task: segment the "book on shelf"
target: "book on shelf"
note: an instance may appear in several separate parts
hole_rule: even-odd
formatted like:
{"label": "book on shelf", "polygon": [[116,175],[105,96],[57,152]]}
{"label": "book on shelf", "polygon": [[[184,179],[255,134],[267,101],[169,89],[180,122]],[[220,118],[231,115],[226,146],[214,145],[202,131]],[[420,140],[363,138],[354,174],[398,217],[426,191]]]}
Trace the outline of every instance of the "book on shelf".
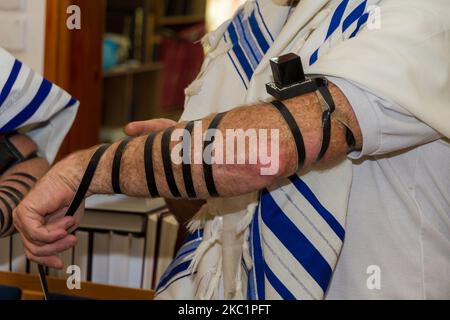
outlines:
{"label": "book on shelf", "polygon": [[105,232],[103,233],[99,232],[95,232],[93,235],[92,265],[91,276],[91,281],[102,284],[108,284],[109,280],[109,257],[110,239],[111,237],[110,232]]}
{"label": "book on shelf", "polygon": [[178,233],[179,225],[174,215],[170,213],[167,213],[160,217],[160,226],[158,232],[158,247],[154,280],[153,286],[156,287],[161,277],[164,273],[172,261],[175,254],[175,247]]}
{"label": "book on shelf", "polygon": [[27,260],[24,253],[24,249],[22,241],[20,235],[17,233],[12,236],[11,242],[12,241],[11,265],[11,270],[12,272],[16,272],[25,273],[26,271],[27,264]]}
{"label": "book on shelf", "polygon": [[89,232],[83,231],[76,231],[77,243],[73,250],[73,263],[80,268],[81,274],[81,280],[86,282],[88,278],[89,250]]}
{"label": "book on shelf", "polygon": [[128,287],[135,288],[141,288],[142,286],[144,261],[145,257],[144,253],[145,245],[145,237],[138,237],[130,235],[130,247],[128,259]]}
{"label": "book on shelf", "polygon": [[128,272],[130,249],[130,234],[120,234],[112,232],[110,237],[109,254],[108,280],[108,284],[119,286],[128,286]]}
{"label": "book on shelf", "polygon": [[156,254],[157,233],[158,227],[158,221],[161,214],[153,214],[148,217],[147,224],[147,235],[145,241],[145,248],[144,267],[142,283],[142,288],[149,290],[154,288],[153,283],[153,276],[155,268]]}
{"label": "book on shelf", "polygon": [[165,70],[162,76],[161,109],[165,111],[172,111],[182,109],[185,99],[185,88],[195,79],[201,68],[204,57],[204,53],[202,45],[197,41],[206,33],[204,23],[200,23],[179,30],[174,34],[170,33],[166,35],[162,35],[160,40],[158,56],[162,63]]}

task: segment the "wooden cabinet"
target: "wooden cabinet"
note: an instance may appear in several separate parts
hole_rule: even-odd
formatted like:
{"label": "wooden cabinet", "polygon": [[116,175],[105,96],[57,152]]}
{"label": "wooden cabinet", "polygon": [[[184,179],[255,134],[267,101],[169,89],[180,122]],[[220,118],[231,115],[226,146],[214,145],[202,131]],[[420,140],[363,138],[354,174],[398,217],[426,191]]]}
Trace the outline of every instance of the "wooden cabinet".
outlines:
{"label": "wooden cabinet", "polygon": [[[110,126],[119,128],[131,120],[142,120],[154,117],[180,118],[181,110],[169,111],[164,112],[160,107],[161,75],[164,71],[162,66],[157,63],[158,57],[154,55],[158,44],[158,35],[161,29],[176,29],[191,24],[205,21],[206,0],[76,0],[47,0],[46,42],[45,49],[45,76],[69,92],[81,102],[78,116],[61,149],[59,158],[79,149],[87,148],[100,142],[100,128]],[[134,45],[130,57],[136,62],[127,67],[122,66],[106,72],[102,70],[103,39],[106,31],[123,32],[114,20],[114,13],[118,16],[126,12],[129,16],[128,27],[134,29],[129,34]],[[81,11],[81,30],[69,30],[66,25],[67,9],[70,5],[78,5]],[[185,11],[172,11],[171,4],[180,5],[181,2]]]}

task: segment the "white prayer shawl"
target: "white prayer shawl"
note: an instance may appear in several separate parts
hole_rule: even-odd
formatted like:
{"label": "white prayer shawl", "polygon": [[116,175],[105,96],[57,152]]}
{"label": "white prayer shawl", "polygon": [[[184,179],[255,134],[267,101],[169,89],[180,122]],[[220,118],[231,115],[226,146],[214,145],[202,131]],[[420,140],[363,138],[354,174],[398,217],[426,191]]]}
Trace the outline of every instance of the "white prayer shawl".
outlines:
{"label": "white prayer shawl", "polygon": [[18,130],[27,134],[37,143],[40,155],[46,157],[49,162],[53,162],[59,148],[74,120],[78,109],[79,103],[66,92],[57,86],[44,79],[42,76],[14,58],[11,54],[0,48],[0,134],[5,134]]}
{"label": "white prayer shawl", "polygon": [[[340,77],[357,83],[385,98],[398,103],[418,118],[446,136],[450,138],[450,52],[449,21],[450,7],[447,0],[302,0],[295,9],[276,4],[270,0],[249,1],[239,9],[235,17],[204,38],[204,43],[209,51],[198,78],[186,89],[186,105],[182,120],[194,120],[216,112],[224,112],[237,106],[272,100],[265,91],[265,84],[271,80],[269,59],[284,53],[295,52],[301,56],[306,73]],[[194,234],[195,241],[183,246],[157,289],[159,299],[237,299],[277,299],[281,298],[308,299],[323,299],[327,283],[307,273],[280,241],[264,223],[261,198],[268,195],[294,225],[306,235],[333,271],[342,245],[344,228],[352,177],[352,163],[344,159],[340,164],[332,168],[298,173],[293,180],[287,179],[265,191],[228,199],[224,198],[209,200],[191,223],[191,230],[203,230]],[[374,5],[378,5],[381,21],[381,29],[368,30],[367,23],[379,13]],[[256,255],[254,240],[260,243],[264,259]],[[257,267],[262,261],[266,268],[259,280]],[[323,212],[332,214],[335,218],[334,225],[324,218]],[[264,50],[265,41],[270,47]]]}

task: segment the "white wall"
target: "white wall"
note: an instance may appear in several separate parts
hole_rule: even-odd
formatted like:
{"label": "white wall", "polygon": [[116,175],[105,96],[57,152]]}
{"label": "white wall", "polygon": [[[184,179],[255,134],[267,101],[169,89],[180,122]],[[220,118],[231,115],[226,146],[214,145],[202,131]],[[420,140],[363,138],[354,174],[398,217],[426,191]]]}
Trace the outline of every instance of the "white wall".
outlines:
{"label": "white wall", "polygon": [[225,21],[231,18],[235,12],[238,7],[246,1],[244,0],[208,0],[207,5],[206,22],[208,31],[213,31],[218,27]]}
{"label": "white wall", "polygon": [[38,72],[42,73],[44,69],[45,26],[46,0],[0,0],[0,46],[11,52],[15,56]]}

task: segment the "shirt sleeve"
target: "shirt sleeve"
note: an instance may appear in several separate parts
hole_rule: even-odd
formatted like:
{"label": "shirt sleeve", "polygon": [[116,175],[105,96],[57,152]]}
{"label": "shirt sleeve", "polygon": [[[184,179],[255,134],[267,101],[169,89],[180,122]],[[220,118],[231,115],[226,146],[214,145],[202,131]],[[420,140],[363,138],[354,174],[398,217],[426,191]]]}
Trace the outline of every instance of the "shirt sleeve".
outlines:
{"label": "shirt sleeve", "polygon": [[361,129],[363,140],[363,146],[361,151],[354,152],[349,154],[350,159],[357,159],[367,156],[372,156],[383,155],[428,143],[441,138],[440,134],[429,126],[415,117],[405,109],[393,102],[376,95],[369,90],[343,78],[329,77],[328,79],[338,87],[344,94],[347,98],[353,109]]}
{"label": "shirt sleeve", "polygon": [[18,131],[25,133],[37,143],[40,155],[46,157],[52,163],[63,140],[70,128],[75,118],[79,104],[71,95],[47,80],[0,47],[0,134]]}

